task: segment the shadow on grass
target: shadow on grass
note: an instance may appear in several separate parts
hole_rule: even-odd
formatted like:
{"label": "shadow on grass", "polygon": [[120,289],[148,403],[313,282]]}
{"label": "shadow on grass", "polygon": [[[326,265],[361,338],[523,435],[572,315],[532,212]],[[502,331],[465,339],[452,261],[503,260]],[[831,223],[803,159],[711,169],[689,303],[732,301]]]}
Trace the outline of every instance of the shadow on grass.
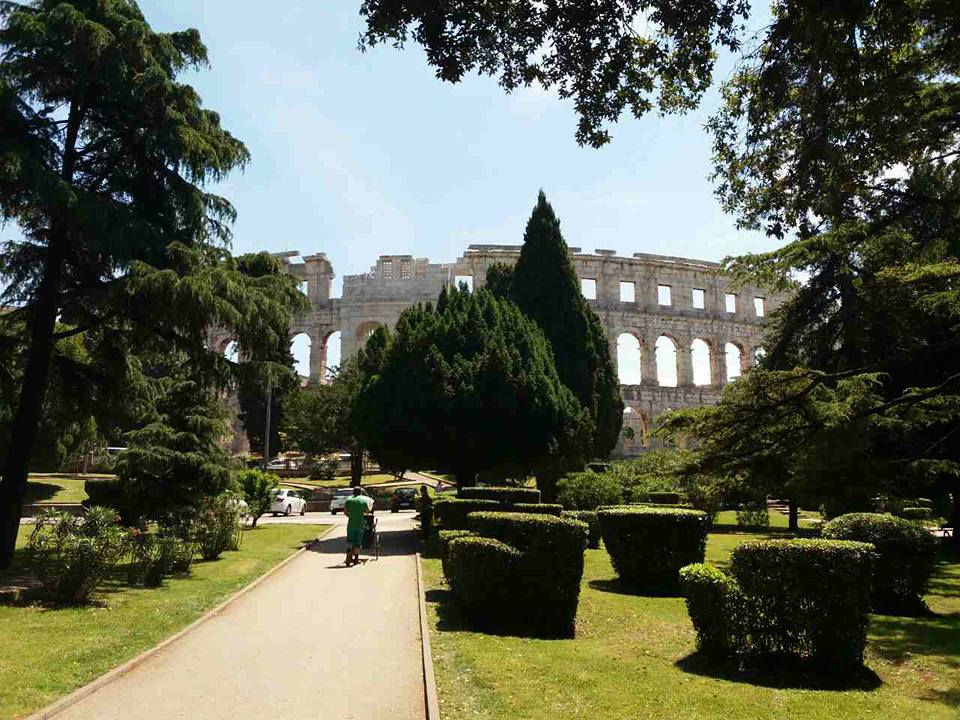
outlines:
{"label": "shadow on grass", "polygon": [[893,663],[899,663],[909,659],[912,655],[935,656],[942,656],[947,664],[960,670],[960,628],[960,614],[919,617],[906,617],[875,615],[871,619],[871,634],[870,649],[876,654]]}
{"label": "shadow on grass", "polygon": [[49,500],[56,496],[63,488],[55,484],[32,480],[28,483],[24,498],[24,504],[35,504]]}
{"label": "shadow on grass", "polygon": [[840,674],[833,673],[827,674],[810,662],[783,658],[771,659],[768,666],[743,666],[732,660],[721,660],[695,652],[677,661],[674,665],[684,672],[716,679],[776,689],[796,689],[825,691],[874,690],[882,686],[882,681],[876,673],[865,666],[858,669]]}
{"label": "shadow on grass", "polygon": [[681,597],[679,589],[662,589],[638,588],[625,584],[618,578],[603,579],[591,580],[587,583],[590,588],[598,591],[640,597]]}
{"label": "shadow on grass", "polygon": [[521,631],[514,629],[483,625],[472,622],[462,611],[449,589],[434,588],[425,591],[424,596],[427,604],[436,606],[437,612],[437,629],[446,632],[470,632],[499,637],[509,637],[544,640],[569,640],[573,638],[573,634],[567,634],[543,631],[532,626],[524,626]]}

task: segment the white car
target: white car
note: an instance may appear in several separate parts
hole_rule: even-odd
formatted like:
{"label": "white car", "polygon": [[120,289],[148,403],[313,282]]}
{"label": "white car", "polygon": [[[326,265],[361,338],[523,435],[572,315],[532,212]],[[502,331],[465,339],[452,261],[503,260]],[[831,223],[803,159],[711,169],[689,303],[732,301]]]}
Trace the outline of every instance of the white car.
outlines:
{"label": "white car", "polygon": [[[353,496],[353,487],[338,489],[332,498],[330,505],[330,512],[335,515],[339,511],[343,510],[347,499]],[[373,499],[367,491],[361,488],[360,492],[363,497],[369,498],[371,508],[373,503]]]}
{"label": "white car", "polygon": [[306,511],[306,500],[301,497],[296,490],[281,488],[276,493],[269,510],[274,516],[281,514],[288,516],[294,513],[298,513],[302,516]]}

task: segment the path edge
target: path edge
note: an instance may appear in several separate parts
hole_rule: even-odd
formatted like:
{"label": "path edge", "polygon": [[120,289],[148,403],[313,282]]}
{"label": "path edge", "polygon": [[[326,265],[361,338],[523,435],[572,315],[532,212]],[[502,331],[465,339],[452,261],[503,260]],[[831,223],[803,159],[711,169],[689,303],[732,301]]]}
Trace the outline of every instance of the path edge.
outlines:
{"label": "path edge", "polygon": [[419,606],[421,645],[423,668],[424,696],[426,720],[440,720],[439,704],[431,648],[424,589],[421,555],[419,550],[416,555],[418,596]]}
{"label": "path edge", "polygon": [[130,672],[190,632],[221,613],[236,601],[254,589],[267,579],[310,549],[324,537],[338,526],[331,525],[312,541],[275,565],[179,631],[159,642],[158,644],[116,667],[44,708],[28,716],[23,720],[46,720],[63,712],[82,700]]}

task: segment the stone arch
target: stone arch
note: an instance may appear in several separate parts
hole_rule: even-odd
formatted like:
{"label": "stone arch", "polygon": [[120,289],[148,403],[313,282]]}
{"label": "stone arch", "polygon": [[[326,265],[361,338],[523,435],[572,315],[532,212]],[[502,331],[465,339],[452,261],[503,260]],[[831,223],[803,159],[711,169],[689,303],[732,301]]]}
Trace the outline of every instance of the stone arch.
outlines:
{"label": "stone arch", "polygon": [[742,345],[733,341],[729,341],[724,345],[725,365],[726,372],[725,374],[726,382],[733,381],[742,375],[745,370],[746,354]]}
{"label": "stone arch", "polygon": [[712,349],[710,343],[702,338],[695,337],[690,346],[692,377],[692,384],[698,386],[708,386],[712,384],[712,367],[711,369]]}
{"label": "stone arch", "polygon": [[656,339],[654,348],[656,359],[658,385],[665,387],[677,387],[679,383],[678,359],[680,346],[676,339],[666,334],[662,334]]}
{"label": "stone arch", "polygon": [[240,347],[238,341],[232,338],[223,339],[218,348],[218,352],[231,362],[238,362],[240,358]]}
{"label": "stone arch", "polygon": [[635,334],[631,332],[622,332],[617,336],[616,353],[618,376],[621,385],[639,385],[643,378],[641,367],[642,347],[642,340]]}
{"label": "stone arch", "polygon": [[760,364],[766,354],[765,349],[761,346],[756,346],[753,350],[751,360],[754,366]]}
{"label": "stone arch", "polygon": [[354,332],[354,339],[357,348],[362,347],[370,336],[378,327],[382,327],[383,323],[375,321],[363,321],[357,325],[356,329]]}
{"label": "stone arch", "polygon": [[291,353],[294,357],[295,369],[301,380],[309,380],[312,375],[312,360],[313,338],[306,332],[300,332],[293,335],[290,340],[290,345]]}
{"label": "stone arch", "polygon": [[322,345],[322,362],[318,369],[319,382],[324,383],[328,383],[331,377],[330,373],[334,368],[338,368],[343,363],[342,348],[342,332],[338,329],[332,329],[325,335]]}

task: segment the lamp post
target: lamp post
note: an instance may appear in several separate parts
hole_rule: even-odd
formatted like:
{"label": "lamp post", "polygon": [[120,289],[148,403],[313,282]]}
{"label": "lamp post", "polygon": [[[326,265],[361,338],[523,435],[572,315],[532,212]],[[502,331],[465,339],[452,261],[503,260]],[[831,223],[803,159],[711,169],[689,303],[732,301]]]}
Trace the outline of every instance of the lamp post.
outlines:
{"label": "lamp post", "polygon": [[271,413],[272,399],[272,378],[268,372],[266,394],[266,400],[265,421],[263,447],[262,468],[263,472],[267,470],[270,456]]}

